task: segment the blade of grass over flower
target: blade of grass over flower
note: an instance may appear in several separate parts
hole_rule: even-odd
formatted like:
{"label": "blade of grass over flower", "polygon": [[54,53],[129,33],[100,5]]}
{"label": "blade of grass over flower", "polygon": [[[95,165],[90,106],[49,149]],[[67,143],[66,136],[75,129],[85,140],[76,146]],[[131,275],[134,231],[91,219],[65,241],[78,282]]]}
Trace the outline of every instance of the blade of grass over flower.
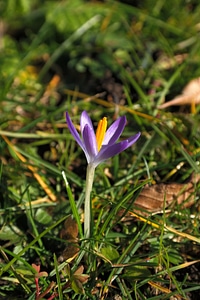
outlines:
{"label": "blade of grass over flower", "polygon": [[62,175],[64,180],[67,192],[69,198],[70,204],[72,211],[74,217],[77,223],[80,236],[81,236],[82,239],[83,237],[82,225],[81,222],[80,217],[75,201],[68,181],[66,175],[64,171],[62,171]]}

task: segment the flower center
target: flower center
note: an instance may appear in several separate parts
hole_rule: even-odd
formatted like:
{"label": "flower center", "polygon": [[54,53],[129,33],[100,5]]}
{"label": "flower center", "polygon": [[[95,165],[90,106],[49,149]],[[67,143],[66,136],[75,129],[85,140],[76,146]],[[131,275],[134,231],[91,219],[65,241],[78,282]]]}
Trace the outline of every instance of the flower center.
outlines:
{"label": "flower center", "polygon": [[102,143],[104,139],[105,134],[107,127],[107,118],[105,117],[99,121],[96,132],[97,148],[99,152],[101,148],[102,147]]}

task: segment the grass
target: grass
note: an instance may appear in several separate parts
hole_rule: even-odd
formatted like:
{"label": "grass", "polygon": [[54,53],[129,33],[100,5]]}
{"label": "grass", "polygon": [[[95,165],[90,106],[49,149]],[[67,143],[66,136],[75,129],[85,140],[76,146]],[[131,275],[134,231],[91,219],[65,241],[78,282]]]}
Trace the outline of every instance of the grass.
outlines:
{"label": "grass", "polygon": [[[0,299],[127,299],[134,300],[153,299],[198,299],[200,286],[199,235],[199,160],[200,154],[199,105],[196,106],[196,113],[191,113],[190,107],[178,107],[158,110],[158,105],[180,94],[185,85],[194,78],[199,77],[200,64],[199,53],[199,21],[200,5],[194,1],[157,1],[153,7],[151,1],[129,5],[118,1],[44,1],[12,1],[0,1],[2,11],[0,51],[1,72],[0,83],[0,154],[1,158],[0,169]],[[92,194],[92,235],[86,244],[82,228],[83,224],[84,190],[87,163],[84,155],[70,134],[65,121],[65,111],[69,112],[75,125],[79,126],[79,119],[83,109],[88,112],[96,126],[101,116],[107,116],[109,124],[120,115],[127,115],[127,124],[122,138],[128,138],[140,130],[143,134],[136,144],[119,155],[97,166]],[[161,183],[170,187],[184,186],[192,176],[198,180],[193,180],[193,189],[188,191],[194,202],[189,206],[177,203],[175,198],[168,208],[166,192],[160,195],[158,209],[152,210],[151,194],[146,196],[147,212],[135,210],[137,201],[146,185],[155,186]]]}

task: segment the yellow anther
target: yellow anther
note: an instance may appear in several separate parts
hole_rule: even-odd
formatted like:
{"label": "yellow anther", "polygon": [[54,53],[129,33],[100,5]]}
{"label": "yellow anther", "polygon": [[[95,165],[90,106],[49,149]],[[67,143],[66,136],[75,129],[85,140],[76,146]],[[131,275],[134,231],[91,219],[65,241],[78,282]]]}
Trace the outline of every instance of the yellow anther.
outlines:
{"label": "yellow anther", "polygon": [[101,149],[102,143],[104,139],[105,134],[107,127],[107,118],[105,117],[99,121],[98,126],[96,132],[96,136],[97,144],[98,152]]}

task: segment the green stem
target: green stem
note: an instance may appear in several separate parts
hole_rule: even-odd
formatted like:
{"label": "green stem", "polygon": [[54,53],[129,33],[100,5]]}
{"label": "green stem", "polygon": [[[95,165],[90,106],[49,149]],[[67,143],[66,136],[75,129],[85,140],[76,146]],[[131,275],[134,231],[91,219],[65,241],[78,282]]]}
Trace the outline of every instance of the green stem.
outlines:
{"label": "green stem", "polygon": [[87,168],[86,179],[85,198],[84,217],[84,232],[85,238],[89,238],[90,236],[91,215],[91,198],[90,200],[92,188],[93,185],[95,168],[93,164],[88,164]]}

